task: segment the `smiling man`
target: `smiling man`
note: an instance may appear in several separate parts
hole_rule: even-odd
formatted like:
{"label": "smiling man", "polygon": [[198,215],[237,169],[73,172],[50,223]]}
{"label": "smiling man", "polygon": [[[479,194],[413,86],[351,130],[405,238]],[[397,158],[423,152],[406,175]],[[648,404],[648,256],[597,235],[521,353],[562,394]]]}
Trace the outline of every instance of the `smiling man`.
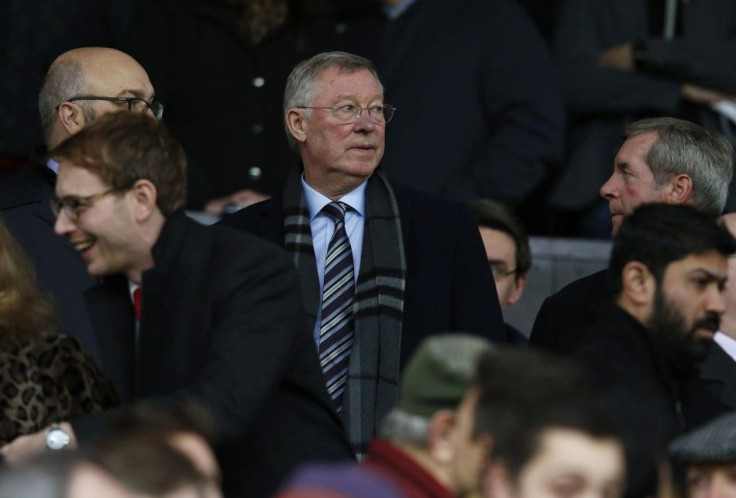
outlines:
{"label": "smiling man", "polygon": [[[713,216],[721,215],[725,205],[734,162],[734,149],[724,136],[687,121],[673,118],[663,117],[641,120],[629,125],[624,132],[625,140],[616,156],[611,177],[600,187],[600,193],[608,202],[612,220],[612,235],[615,236],[624,219],[643,203],[689,204]],[[538,314],[530,336],[530,344],[560,353],[569,353],[579,346],[583,331],[591,325],[612,297],[606,286],[605,271],[600,271],[571,283],[545,300]]]}
{"label": "smiling man", "polygon": [[[112,113],[101,117],[51,151],[60,164],[53,206],[56,216],[55,233],[66,238],[80,254],[89,273],[101,281],[84,294],[102,355],[104,374],[113,382],[122,404],[148,398],[177,403],[181,398],[194,398],[212,413],[218,442],[217,453],[223,476],[223,489],[226,496],[270,496],[280,480],[297,464],[309,460],[350,458],[352,453],[325,391],[315,351],[302,318],[297,275],[286,253],[279,247],[243,233],[219,227],[202,227],[182,213],[186,190],[186,163],[181,147],[162,123],[140,113]],[[44,432],[16,439],[0,451],[7,460],[21,460],[24,452],[43,449]],[[66,441],[90,439],[107,413],[96,419],[73,420]]]}
{"label": "smiling man", "polygon": [[84,349],[99,362],[100,352],[91,327],[82,295],[83,291],[93,285],[94,281],[67,241],[55,235],[53,231],[54,218],[48,202],[53,194],[59,164],[46,153],[103,115],[114,112],[146,112],[161,118],[164,106],[155,100],[154,89],[144,68],[130,56],[115,49],[99,47],[83,47],[67,51],[58,56],[50,66],[39,92],[38,103],[45,144],[33,149],[31,164],[14,174],[0,180],[0,211],[5,222],[32,261],[42,284],[53,296],[60,316],[59,331],[78,340]]}
{"label": "smiling man", "polygon": [[305,311],[320,357],[326,384],[356,452],[363,453],[381,421],[398,399],[398,382],[401,366],[425,336],[441,331],[454,330],[476,333],[496,341],[503,340],[504,330],[498,300],[477,228],[464,206],[425,195],[388,182],[377,169],[383,156],[386,130],[394,114],[394,108],[383,101],[383,88],[370,60],[342,52],[322,53],[297,65],[288,78],[284,99],[284,117],[288,140],[300,153],[301,163],[288,180],[283,196],[245,209],[224,220],[224,224],[255,233],[286,247],[300,272]]}
{"label": "smiling man", "polygon": [[582,346],[575,353],[576,357],[588,366],[595,388],[614,419],[625,432],[629,472],[627,496],[651,496],[654,490],[657,457],[673,437],[719,414],[722,409],[698,379],[697,363],[706,357],[725,308],[723,293],[727,276],[727,258],[736,251],[736,242],[727,229],[712,217],[686,205],[648,204],[640,207],[625,219],[616,236],[608,270],[609,285],[616,299],[586,332]]}

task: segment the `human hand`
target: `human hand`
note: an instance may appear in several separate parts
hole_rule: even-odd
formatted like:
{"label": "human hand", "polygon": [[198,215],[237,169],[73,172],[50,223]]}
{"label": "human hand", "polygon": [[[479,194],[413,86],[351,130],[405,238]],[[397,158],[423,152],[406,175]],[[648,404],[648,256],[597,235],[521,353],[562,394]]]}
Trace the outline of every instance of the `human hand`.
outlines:
{"label": "human hand", "polygon": [[634,62],[632,46],[633,46],[632,42],[627,42],[608,49],[599,56],[599,64],[624,71],[631,72],[634,70]]}
{"label": "human hand", "polygon": [[690,84],[684,84],[681,88],[681,94],[682,98],[696,104],[709,105],[722,100],[727,100],[736,102],[736,96],[731,95]]}
{"label": "human hand", "polygon": [[[47,451],[46,442],[46,436],[47,428],[38,432],[21,436],[6,444],[0,448],[0,455],[9,467],[17,466]],[[68,433],[71,439],[68,448],[73,449],[77,447],[76,437],[72,428],[68,422],[62,422],[60,425],[62,429]]]}
{"label": "human hand", "polygon": [[251,189],[245,189],[234,193],[229,196],[208,201],[204,208],[205,212],[215,215],[221,215],[228,204],[238,204],[242,208],[246,207],[259,202],[269,199],[270,196]]}

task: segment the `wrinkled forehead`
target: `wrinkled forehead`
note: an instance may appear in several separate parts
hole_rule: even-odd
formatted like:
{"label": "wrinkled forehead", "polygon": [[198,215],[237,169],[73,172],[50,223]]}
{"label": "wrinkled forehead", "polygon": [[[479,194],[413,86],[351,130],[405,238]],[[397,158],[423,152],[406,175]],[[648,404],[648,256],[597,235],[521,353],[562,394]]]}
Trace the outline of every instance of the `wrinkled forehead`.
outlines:
{"label": "wrinkled forehead", "polygon": [[322,99],[336,99],[343,98],[366,99],[383,99],[383,89],[380,83],[372,72],[366,68],[362,68],[355,70],[342,69],[337,66],[330,66],[320,72],[315,80],[313,90],[314,96],[313,100]]}

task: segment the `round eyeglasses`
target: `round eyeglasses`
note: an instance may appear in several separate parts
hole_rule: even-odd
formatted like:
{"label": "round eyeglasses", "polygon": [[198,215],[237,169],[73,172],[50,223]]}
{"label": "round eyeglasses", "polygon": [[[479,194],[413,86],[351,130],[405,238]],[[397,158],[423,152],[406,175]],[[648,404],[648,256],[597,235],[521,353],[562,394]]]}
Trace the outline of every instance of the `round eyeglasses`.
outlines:
{"label": "round eyeglasses", "polygon": [[157,119],[161,119],[163,114],[164,108],[163,103],[155,101],[149,102],[144,99],[135,97],[114,97],[92,96],[77,96],[65,100],[68,102],[87,100],[94,100],[107,101],[123,105],[127,105],[129,111],[139,113],[151,112]]}
{"label": "round eyeglasses", "polygon": [[74,221],[78,220],[82,212],[92,206],[94,202],[110,194],[129,190],[131,187],[127,185],[120,187],[116,187],[94,194],[87,196],[66,196],[60,198],[54,195],[50,200],[51,209],[54,216],[57,218],[62,210],[70,220]]}
{"label": "round eyeglasses", "polygon": [[298,106],[295,108],[304,109],[318,109],[329,110],[340,121],[346,123],[353,123],[358,121],[362,115],[363,111],[367,111],[372,121],[376,124],[384,124],[390,122],[395,112],[396,108],[388,104],[378,104],[363,108],[353,104],[347,104],[339,107],[321,106]]}

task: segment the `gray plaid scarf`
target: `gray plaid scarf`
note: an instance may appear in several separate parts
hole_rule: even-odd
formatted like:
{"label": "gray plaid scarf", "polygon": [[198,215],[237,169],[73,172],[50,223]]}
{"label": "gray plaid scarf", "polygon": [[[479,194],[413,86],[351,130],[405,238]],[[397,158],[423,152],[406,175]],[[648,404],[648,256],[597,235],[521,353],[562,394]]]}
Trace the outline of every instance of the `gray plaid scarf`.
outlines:
{"label": "gray plaid scarf", "polygon": [[[368,443],[375,437],[379,425],[398,400],[399,366],[406,269],[402,232],[397,203],[392,189],[383,175],[376,171],[368,181],[366,191],[364,240],[353,308],[355,337],[351,353],[347,387],[342,415],[343,422],[354,451],[359,454],[365,453]],[[303,195],[300,169],[288,178],[284,196],[284,221],[285,247],[292,255],[301,278],[304,306],[310,325],[315,323],[321,299],[308,210]]]}

